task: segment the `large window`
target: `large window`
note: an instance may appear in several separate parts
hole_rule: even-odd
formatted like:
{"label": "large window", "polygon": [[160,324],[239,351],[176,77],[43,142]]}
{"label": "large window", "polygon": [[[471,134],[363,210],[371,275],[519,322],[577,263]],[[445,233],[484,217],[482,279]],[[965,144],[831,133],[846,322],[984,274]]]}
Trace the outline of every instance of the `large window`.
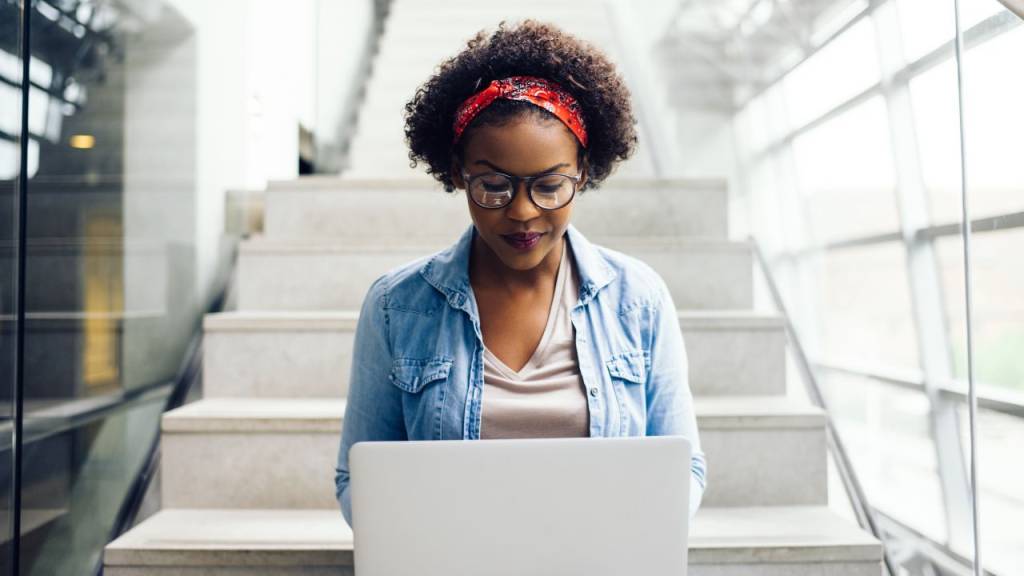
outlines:
{"label": "large window", "polygon": [[[889,519],[965,558],[971,558],[968,421],[966,407],[968,334],[973,342],[973,375],[980,395],[981,535],[986,568],[997,574],[1017,574],[1024,562],[1024,476],[1019,446],[1024,445],[1024,168],[1019,141],[1024,131],[1024,25],[997,0],[962,0],[960,25],[966,49],[961,60],[956,57],[954,4],[919,0],[889,0],[863,4],[830,41],[811,49],[805,59],[746,103],[734,118],[743,191],[753,232],[769,255],[786,300],[871,504]],[[966,170],[966,197],[974,232],[969,254],[973,288],[970,326],[966,294],[961,175]],[[963,134],[957,74],[963,81]]]}

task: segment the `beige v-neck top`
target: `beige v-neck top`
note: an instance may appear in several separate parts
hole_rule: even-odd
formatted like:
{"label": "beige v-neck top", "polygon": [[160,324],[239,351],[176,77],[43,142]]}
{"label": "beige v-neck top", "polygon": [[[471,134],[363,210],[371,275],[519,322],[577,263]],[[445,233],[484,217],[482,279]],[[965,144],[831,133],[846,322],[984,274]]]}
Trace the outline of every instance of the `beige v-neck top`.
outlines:
{"label": "beige v-neck top", "polygon": [[589,437],[589,414],[584,385],[578,366],[574,331],[569,313],[578,300],[578,281],[566,239],[563,245],[552,301],[545,329],[536,350],[520,371],[515,372],[484,346],[484,386],[482,400],[481,438]]}

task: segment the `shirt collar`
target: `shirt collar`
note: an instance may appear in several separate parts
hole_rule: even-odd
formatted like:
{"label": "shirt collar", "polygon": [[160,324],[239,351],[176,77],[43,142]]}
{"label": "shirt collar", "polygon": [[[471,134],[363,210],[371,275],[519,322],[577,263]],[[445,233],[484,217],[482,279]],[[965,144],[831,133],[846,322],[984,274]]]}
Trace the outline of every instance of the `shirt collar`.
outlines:
{"label": "shirt collar", "polygon": [[[475,302],[469,297],[470,289],[468,270],[470,252],[475,233],[475,225],[470,224],[455,244],[435,255],[426,262],[419,272],[426,281],[444,294],[453,307],[467,311],[472,316],[476,316]],[[567,229],[566,236],[572,248],[571,252],[575,260],[575,265],[579,280],[580,297],[579,305],[585,305],[602,288],[610,283],[617,275],[615,271],[593,244],[570,223]]]}

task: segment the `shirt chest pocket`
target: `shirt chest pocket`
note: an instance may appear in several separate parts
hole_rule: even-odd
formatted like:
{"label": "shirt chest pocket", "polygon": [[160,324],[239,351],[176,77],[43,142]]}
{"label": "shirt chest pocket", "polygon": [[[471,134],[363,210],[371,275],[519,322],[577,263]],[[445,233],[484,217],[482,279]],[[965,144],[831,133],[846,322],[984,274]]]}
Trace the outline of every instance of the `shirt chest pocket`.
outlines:
{"label": "shirt chest pocket", "polygon": [[421,359],[409,358],[398,358],[394,359],[389,379],[395,386],[409,393],[418,394],[429,384],[446,380],[450,373],[453,362],[451,358],[441,356],[432,358]]}
{"label": "shirt chest pocket", "polygon": [[643,435],[646,425],[646,384],[649,367],[647,354],[642,349],[618,354],[606,359],[605,366],[611,378],[611,386],[617,400],[618,406],[619,436]]}
{"label": "shirt chest pocket", "polygon": [[624,384],[638,384],[642,385],[646,382],[647,376],[647,354],[641,350],[635,350],[613,355],[605,361],[605,365],[610,376],[615,380],[621,381]]}

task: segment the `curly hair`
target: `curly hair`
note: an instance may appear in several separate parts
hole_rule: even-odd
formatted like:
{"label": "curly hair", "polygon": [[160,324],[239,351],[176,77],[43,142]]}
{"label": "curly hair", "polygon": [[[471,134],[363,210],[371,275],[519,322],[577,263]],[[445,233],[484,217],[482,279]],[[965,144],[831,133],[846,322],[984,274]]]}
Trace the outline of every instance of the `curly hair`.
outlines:
{"label": "curly hair", "polygon": [[589,147],[580,153],[587,158],[587,180],[581,191],[596,186],[611,173],[617,162],[627,159],[635,150],[637,139],[629,91],[611,61],[598,48],[567,33],[553,25],[529,19],[510,27],[503,20],[490,36],[485,29],[477,33],[460,53],[442,62],[434,75],[418,88],[413,98],[405,106],[405,133],[412,168],[420,161],[425,163],[429,174],[442,183],[447,192],[455,190],[451,172],[452,158],[462,158],[463,146],[472,130],[484,125],[502,125],[525,114],[555,119],[554,115],[537,106],[521,101],[498,100],[479,114],[466,128],[466,134],[453,146],[453,121],[456,109],[467,98],[494,80],[516,75],[538,76],[558,83],[580,103],[583,119],[587,128]]}

